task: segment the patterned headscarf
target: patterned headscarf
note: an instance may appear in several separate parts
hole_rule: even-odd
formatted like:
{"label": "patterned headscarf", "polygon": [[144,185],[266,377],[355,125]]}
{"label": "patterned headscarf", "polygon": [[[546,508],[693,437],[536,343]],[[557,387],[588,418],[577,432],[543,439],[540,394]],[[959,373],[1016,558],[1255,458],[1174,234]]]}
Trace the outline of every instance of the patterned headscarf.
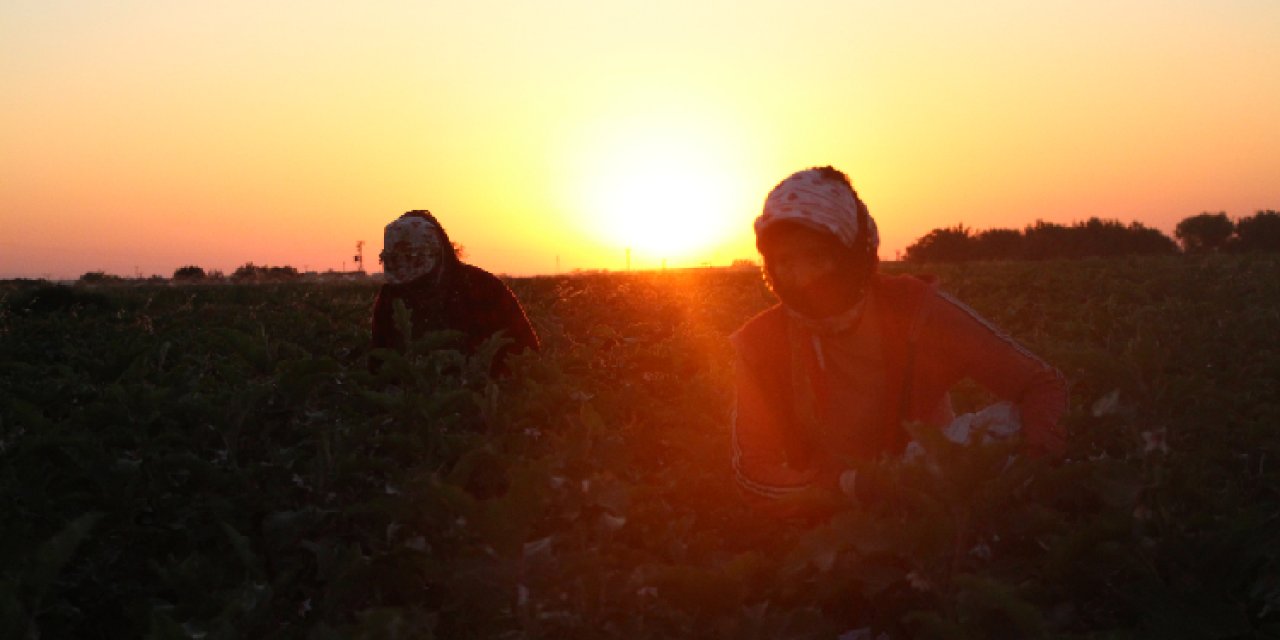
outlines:
{"label": "patterned headscarf", "polygon": [[[868,246],[873,250],[878,249],[879,239],[876,224],[852,190],[839,181],[825,176],[818,169],[807,169],[793,174],[778,184],[767,196],[762,214],[753,222],[757,239],[771,226],[782,221],[797,222],[819,231],[834,235],[845,247],[856,248],[861,234],[867,234]],[[858,212],[860,206],[864,209],[866,229],[860,228]]]}
{"label": "patterned headscarf", "polygon": [[397,284],[409,282],[431,273],[441,264],[443,250],[440,229],[430,219],[409,212],[384,227],[384,248],[380,256],[384,266],[384,277],[388,283]]}

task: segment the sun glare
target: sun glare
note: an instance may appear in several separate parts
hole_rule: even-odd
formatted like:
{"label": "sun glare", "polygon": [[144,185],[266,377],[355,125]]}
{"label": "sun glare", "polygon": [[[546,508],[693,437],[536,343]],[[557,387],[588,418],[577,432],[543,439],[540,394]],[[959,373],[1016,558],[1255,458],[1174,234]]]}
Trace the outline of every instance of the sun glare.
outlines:
{"label": "sun glare", "polygon": [[639,266],[669,260],[676,262],[700,262],[700,254],[722,240],[734,223],[742,191],[741,180],[735,180],[731,168],[733,158],[717,157],[723,151],[704,140],[670,133],[656,135],[637,135],[633,138],[603,144],[596,154],[598,161],[591,165],[583,194],[585,214],[598,237],[607,244],[633,250]]}

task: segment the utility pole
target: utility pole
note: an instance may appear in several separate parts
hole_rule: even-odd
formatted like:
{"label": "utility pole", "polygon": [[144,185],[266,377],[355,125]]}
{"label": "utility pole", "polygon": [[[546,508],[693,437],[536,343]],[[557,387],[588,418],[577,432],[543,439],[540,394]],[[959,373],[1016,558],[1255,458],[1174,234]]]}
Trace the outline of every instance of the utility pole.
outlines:
{"label": "utility pole", "polygon": [[364,272],[363,253],[364,240],[359,240],[356,244],[356,254],[354,257],[354,261],[356,262],[358,270],[363,273]]}

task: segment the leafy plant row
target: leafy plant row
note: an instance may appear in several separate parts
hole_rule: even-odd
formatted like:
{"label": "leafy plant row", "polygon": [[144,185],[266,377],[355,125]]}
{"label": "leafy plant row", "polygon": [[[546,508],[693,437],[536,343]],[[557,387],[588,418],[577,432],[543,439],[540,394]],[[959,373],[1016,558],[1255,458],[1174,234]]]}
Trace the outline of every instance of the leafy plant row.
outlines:
{"label": "leafy plant row", "polygon": [[[528,638],[1271,637],[1280,632],[1276,447],[1280,265],[1267,256],[1225,256],[1192,262],[1174,258],[934,266],[947,288],[1061,368],[1072,383],[1070,461],[1050,468],[1018,456],[1014,444],[964,448],[919,430],[925,454],[909,460],[881,460],[858,470],[861,498],[818,495],[831,517],[810,523],[772,521],[746,509],[734,488],[727,454],[732,392],[730,332],[772,300],[755,273],[704,271],[511,280],[543,340],[543,352],[517,357],[509,380],[486,377],[497,340],[466,358],[448,333],[419,336],[407,353],[369,352],[367,325],[373,290],[364,284],[71,288],[15,283],[0,289],[0,551],[0,637],[459,637]],[[991,399],[968,385],[957,394],[958,409],[973,410]]]}

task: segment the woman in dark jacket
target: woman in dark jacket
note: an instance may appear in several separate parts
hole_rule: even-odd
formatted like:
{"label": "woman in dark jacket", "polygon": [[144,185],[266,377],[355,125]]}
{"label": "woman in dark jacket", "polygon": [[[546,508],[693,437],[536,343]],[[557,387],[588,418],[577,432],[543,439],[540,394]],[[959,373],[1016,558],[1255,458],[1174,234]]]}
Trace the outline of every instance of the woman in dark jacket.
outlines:
{"label": "woman in dark jacket", "polygon": [[406,337],[399,335],[394,318],[395,301],[402,300],[410,312],[414,337],[430,331],[454,330],[464,333],[463,352],[470,354],[497,332],[503,331],[508,341],[495,355],[491,371],[495,374],[507,374],[505,359],[509,354],[539,347],[539,341],[515,295],[500,279],[480,268],[461,262],[445,230],[428,210],[412,210],[386,226],[384,234],[384,249],[380,255],[386,282],[377,293],[372,316],[372,348],[403,348]]}

